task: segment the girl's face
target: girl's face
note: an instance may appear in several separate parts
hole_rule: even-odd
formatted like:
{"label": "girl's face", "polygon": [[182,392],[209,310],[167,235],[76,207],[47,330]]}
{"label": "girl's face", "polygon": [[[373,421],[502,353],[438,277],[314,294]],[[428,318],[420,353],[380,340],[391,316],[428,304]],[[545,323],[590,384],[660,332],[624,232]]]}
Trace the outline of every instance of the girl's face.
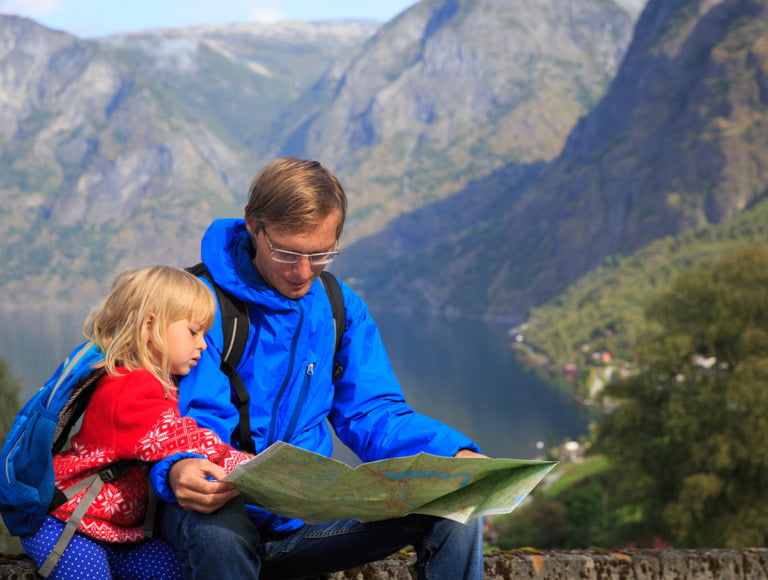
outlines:
{"label": "girl's face", "polygon": [[196,366],[202,352],[206,347],[202,327],[198,324],[193,323],[187,319],[180,319],[168,325],[166,336],[171,373],[175,375],[188,375],[192,366]]}

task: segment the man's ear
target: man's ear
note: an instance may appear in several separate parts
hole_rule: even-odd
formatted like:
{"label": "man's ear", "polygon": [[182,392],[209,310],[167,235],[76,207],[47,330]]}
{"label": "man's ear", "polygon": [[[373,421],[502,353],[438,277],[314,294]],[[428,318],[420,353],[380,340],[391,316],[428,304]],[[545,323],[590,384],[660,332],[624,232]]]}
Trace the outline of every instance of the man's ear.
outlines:
{"label": "man's ear", "polygon": [[245,219],[247,228],[253,237],[260,230],[259,225],[257,220],[252,216],[247,216]]}

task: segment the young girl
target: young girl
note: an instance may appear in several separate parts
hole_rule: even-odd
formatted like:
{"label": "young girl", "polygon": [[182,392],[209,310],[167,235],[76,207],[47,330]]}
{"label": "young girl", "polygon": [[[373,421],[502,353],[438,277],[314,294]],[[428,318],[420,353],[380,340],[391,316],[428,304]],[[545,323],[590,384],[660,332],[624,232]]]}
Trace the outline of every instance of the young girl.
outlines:
{"label": "young girl", "polygon": [[[65,489],[120,460],[139,460],[113,481],[106,482],[85,514],[50,578],[60,579],[77,578],[181,578],[181,572],[174,551],[160,539],[145,540],[143,528],[149,494],[147,473],[152,462],[179,452],[194,453],[220,465],[228,471],[251,456],[226,445],[211,431],[200,428],[193,420],[179,416],[174,376],[187,375],[206,347],[203,336],[213,323],[215,308],[214,296],[200,280],[185,271],[165,266],[155,266],[119,274],[104,304],[92,312],[84,326],[83,334],[106,354],[101,365],[107,373],[98,383],[84,413],[80,430],[72,438],[70,448],[53,457],[57,489]],[[41,566],[51,552],[67,521],[84,495],[84,491],[50,512],[41,528],[36,533],[20,538],[24,550]]]}

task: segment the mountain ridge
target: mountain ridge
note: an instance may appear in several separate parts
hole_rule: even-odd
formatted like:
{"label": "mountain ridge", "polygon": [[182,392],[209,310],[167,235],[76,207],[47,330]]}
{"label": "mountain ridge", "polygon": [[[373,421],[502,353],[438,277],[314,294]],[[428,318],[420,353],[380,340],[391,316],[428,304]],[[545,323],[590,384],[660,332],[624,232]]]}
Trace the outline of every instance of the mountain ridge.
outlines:
{"label": "mountain ridge", "polygon": [[[10,304],[88,303],[104,293],[112,276],[122,269],[158,262],[186,265],[198,260],[197,244],[202,232],[213,217],[237,215],[258,157],[244,145],[240,136],[227,130],[228,117],[219,111],[210,113],[219,103],[215,94],[192,91],[203,99],[204,108],[180,96],[188,86],[199,87],[202,79],[155,72],[141,60],[141,34],[116,49],[106,41],[85,41],[19,17],[0,15],[0,118],[4,119],[0,131],[0,200],[0,227],[7,234],[0,248],[3,263],[3,301]],[[207,80],[237,80],[236,91],[252,80],[247,67],[225,70],[216,51],[197,51],[198,63],[213,68]],[[281,90],[298,92],[321,72],[295,66]],[[311,51],[312,41],[304,39],[305,52],[313,52],[311,66],[325,66],[348,42],[323,50]],[[375,27],[365,25],[358,35],[365,39]],[[284,102],[279,96],[271,99],[275,109]],[[282,55],[276,54],[271,61],[277,68]]]}
{"label": "mountain ridge", "polygon": [[449,195],[473,179],[481,178],[505,163],[528,163],[555,158],[574,122],[595,103],[614,74],[628,42],[634,22],[633,16],[615,2],[548,0],[533,4],[518,0],[477,0],[469,3],[456,0],[424,0],[383,26],[344,70],[333,69],[317,86],[318,103],[290,133],[282,148],[290,154],[320,158],[345,177],[353,206],[346,235],[351,242],[377,231],[392,218]]}
{"label": "mountain ridge", "polygon": [[[765,128],[768,69],[768,1],[756,0],[746,2],[682,0],[675,2],[650,1],[642,15],[624,61],[603,100],[575,126],[560,155],[523,191],[512,184],[485,192],[496,199],[496,213],[457,232],[452,230],[423,250],[414,249],[409,255],[386,254],[376,264],[353,259],[349,272],[372,302],[388,307],[416,309],[522,321],[530,307],[552,298],[613,254],[629,254],[655,239],[731,219],[764,194],[768,183],[768,133]],[[366,248],[382,246],[375,237],[360,241],[351,251],[365,256]],[[474,262],[495,254],[494,263],[484,270]],[[442,256],[443,269],[432,265],[434,255]],[[389,240],[392,247],[408,246],[400,240]]]}
{"label": "mountain ridge", "polygon": [[[302,106],[313,119],[339,95],[355,81],[365,88],[365,70],[379,75],[385,63],[396,76],[405,62],[419,62],[434,87],[443,87],[442,78],[451,80],[451,91],[422,87],[415,105],[409,101],[408,83],[378,85],[396,106],[376,118],[399,131],[385,146],[397,150],[397,140],[409,141],[411,169],[399,179],[396,165],[365,182],[355,181],[354,154],[344,170],[333,167],[347,187],[354,210],[343,242],[348,249],[354,242],[355,226],[390,203],[387,181],[410,182],[409,193],[377,216],[384,221],[446,194],[460,182],[485,179],[503,156],[529,160],[533,166],[559,149],[580,111],[577,86],[587,86],[595,99],[614,72],[591,58],[592,49],[578,51],[575,72],[557,63],[575,34],[585,47],[601,46],[602,53],[620,55],[628,44],[633,18],[611,1],[608,14],[595,10],[606,2],[594,0],[577,9],[562,0],[547,0],[546,21],[530,17],[523,29],[549,30],[558,50],[527,43],[518,34],[516,60],[506,54],[509,27],[521,24],[509,17],[510,6],[497,0],[425,0],[383,26],[354,24],[355,35],[333,40],[332,28],[318,45],[304,38],[302,46],[277,46],[241,32],[232,36],[220,27],[147,33],[83,41],[10,16],[0,18],[5,35],[4,58],[0,58],[0,93],[9,92],[2,79],[24,77],[25,89],[18,92],[18,105],[0,102],[6,132],[0,153],[0,194],[4,211],[0,215],[0,225],[8,234],[0,249],[4,261],[3,300],[8,304],[40,304],[84,302],[103,294],[112,275],[121,269],[161,261],[185,266],[197,260],[197,243],[210,218],[240,214],[250,176],[268,159],[291,152],[279,144],[284,129],[300,127],[308,118],[297,116]],[[522,155],[507,143],[507,136],[533,135],[529,115],[518,111],[495,140],[485,138],[487,130],[498,130],[497,116],[509,106],[482,97],[485,87],[506,98],[525,95],[527,110],[548,121],[553,138],[547,154]],[[475,137],[461,136],[454,149],[463,160],[476,159],[473,170],[456,173],[453,160],[439,149],[454,146],[450,123],[427,122],[428,132],[401,124],[399,107],[429,116],[432,109],[449,121],[463,118],[477,130]],[[530,87],[515,80],[520,76],[553,81],[553,97],[536,102]],[[35,46],[11,34],[21,21],[36,37]],[[36,58],[40,67],[13,67],[22,58]],[[333,139],[314,156],[333,158]],[[66,50],[46,45],[48,35],[66,44]],[[498,151],[490,157],[482,152],[491,141]],[[455,78],[457,69],[470,74],[468,83]],[[431,134],[429,147],[413,149],[412,144],[426,141]],[[354,98],[371,102],[367,88]],[[382,197],[363,198],[373,190],[385,192]],[[464,88],[483,81],[475,93]],[[559,95],[565,95],[562,105],[553,106]],[[528,70],[520,64],[530,61],[536,65]],[[390,43],[400,38],[403,49]],[[265,70],[273,75],[264,83]]]}

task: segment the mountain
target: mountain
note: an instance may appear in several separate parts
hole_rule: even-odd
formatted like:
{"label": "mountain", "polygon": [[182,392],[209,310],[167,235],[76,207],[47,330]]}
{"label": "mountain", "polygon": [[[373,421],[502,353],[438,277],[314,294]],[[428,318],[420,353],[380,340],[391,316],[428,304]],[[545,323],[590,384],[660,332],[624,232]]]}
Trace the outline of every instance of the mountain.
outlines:
{"label": "mountain", "polygon": [[370,36],[376,28],[372,23],[320,24],[299,23],[260,27],[204,27],[173,32],[152,32],[86,41],[41,26],[28,19],[0,15],[0,228],[5,234],[0,244],[2,301],[8,304],[88,303],[104,293],[109,280],[121,269],[151,263],[191,264],[197,261],[199,238],[212,217],[240,215],[248,184],[259,163],[256,148],[247,146],[287,102],[314,82],[334,57]]}
{"label": "mountain", "polygon": [[[265,161],[283,153],[311,154],[336,170],[350,193],[353,214],[343,243],[349,247],[365,228],[379,228],[396,214],[444,197],[465,183],[510,175],[526,180],[560,149],[568,132],[605,89],[629,41],[634,16],[626,1],[587,0],[575,6],[563,0],[544,0],[532,8],[525,3],[490,0],[425,0],[383,27],[370,22],[227,25],[146,31],[85,41],[14,16],[0,16],[0,205],[0,227],[6,234],[0,244],[2,305],[88,303],[103,294],[112,275],[125,268],[156,262],[184,265],[196,262],[199,237],[212,217],[240,215],[250,177]],[[394,151],[405,144],[406,158]]]}
{"label": "mountain", "polygon": [[[605,97],[572,131],[561,154],[523,189],[513,181],[480,181],[434,206],[433,216],[460,216],[474,201],[471,189],[482,191],[484,205],[494,210],[483,215],[472,215],[460,227],[454,217],[442,223],[429,222],[431,231],[442,233],[419,245],[417,234],[404,233],[395,221],[380,234],[358,242],[349,252],[339,271],[356,276],[356,284],[372,302],[392,307],[523,320],[529,308],[556,296],[610,256],[628,254],[656,239],[727,221],[768,195],[768,0],[650,0],[640,17],[628,52]],[[433,212],[432,206],[419,210],[424,217]]]}
{"label": "mountain", "polygon": [[357,54],[336,63],[300,101],[300,111],[285,124],[286,137],[282,149],[290,154],[318,158],[342,176],[350,198],[351,214],[344,234],[347,244],[381,229],[390,219],[458,191],[471,180],[485,176],[508,163],[535,163],[556,157],[575,122],[598,102],[614,75],[630,39],[636,14],[623,3],[599,0],[537,0],[424,0],[383,26]]}
{"label": "mountain", "polygon": [[184,28],[167,28],[113,35],[95,39],[99,46],[149,84],[156,95],[168,95],[191,118],[198,119],[219,133],[227,135],[241,147],[252,150],[253,156],[264,155],[274,157],[277,151],[271,133],[287,104],[291,104],[307,91],[329,65],[360,46],[381,26],[380,22],[351,20],[315,22],[291,21],[267,24],[252,22],[204,25]]}

